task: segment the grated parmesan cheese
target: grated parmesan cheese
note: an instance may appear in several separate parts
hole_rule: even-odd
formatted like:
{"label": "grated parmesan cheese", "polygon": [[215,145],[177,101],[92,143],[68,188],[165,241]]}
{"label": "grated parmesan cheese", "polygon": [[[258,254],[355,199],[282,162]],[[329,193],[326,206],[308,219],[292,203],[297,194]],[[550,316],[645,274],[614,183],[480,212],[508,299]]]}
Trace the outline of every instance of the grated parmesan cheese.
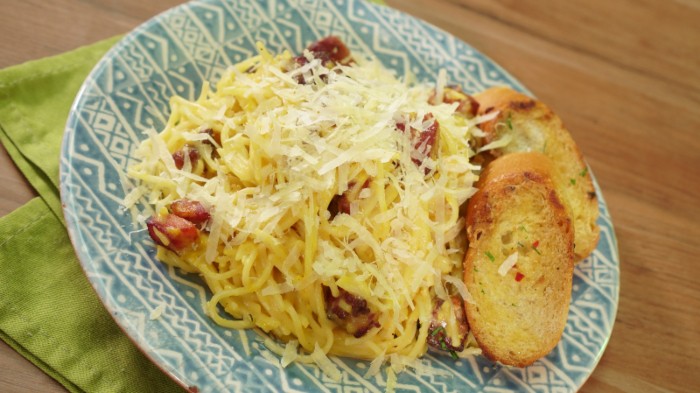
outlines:
{"label": "grated parmesan cheese", "polygon": [[516,251],[506,258],[503,262],[499,267],[498,272],[501,276],[505,276],[510,269],[517,263],[519,253]]}
{"label": "grated parmesan cheese", "polygon": [[160,303],[157,307],[150,312],[149,319],[151,320],[155,320],[159,319],[162,315],[165,309],[165,305],[164,303]]}
{"label": "grated parmesan cheese", "polygon": [[324,374],[334,381],[340,381],[342,375],[340,371],[337,367],[326,355],[324,350],[317,343],[314,350],[310,355],[310,356],[323,372]]}
{"label": "grated parmesan cheese", "polygon": [[368,378],[372,377],[376,375],[380,372],[381,367],[384,363],[386,361],[386,357],[383,353],[381,354],[371,361],[370,365],[367,371],[363,376],[364,378]]}
{"label": "grated parmesan cheese", "polygon": [[447,275],[442,278],[447,282],[453,285],[460,295],[463,300],[471,304],[476,304],[474,299],[467,289],[466,285],[463,280],[452,276]]}
{"label": "grated parmesan cheese", "polygon": [[282,367],[286,367],[290,364],[295,361],[298,356],[298,340],[292,340],[286,344],[280,361]]}

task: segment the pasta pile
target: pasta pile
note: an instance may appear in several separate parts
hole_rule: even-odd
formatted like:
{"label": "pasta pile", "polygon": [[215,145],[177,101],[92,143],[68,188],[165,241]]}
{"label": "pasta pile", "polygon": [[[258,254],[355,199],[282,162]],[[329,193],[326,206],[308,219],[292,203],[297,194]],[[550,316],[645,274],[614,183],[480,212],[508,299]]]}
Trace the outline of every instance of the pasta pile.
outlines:
{"label": "pasta pile", "polygon": [[275,56],[259,45],[260,54],[230,68],[213,89],[205,83],[200,96],[193,101],[172,97],[170,118],[162,132],[151,130],[136,152],[139,162],[128,169],[128,175],[136,184],[124,203],[130,207],[141,201],[153,207],[153,215],[145,223],[158,246],[157,259],[186,271],[201,275],[213,293],[205,311],[217,324],[235,329],[259,328],[277,339],[266,341],[269,348],[281,356],[284,365],[294,361],[318,363],[331,377],[337,373],[327,354],[373,360],[372,369],[388,361],[397,370],[426,353],[430,339],[439,333],[441,346],[456,355],[475,349],[460,327],[461,302],[470,300],[460,275],[466,240],[460,208],[475,191],[473,184],[479,167],[469,160],[475,154],[470,145],[480,119],[469,114],[459,89],[445,86],[443,73],[431,87],[400,80],[375,60],[338,56],[338,48],[324,52],[313,47],[295,58],[287,52]]}

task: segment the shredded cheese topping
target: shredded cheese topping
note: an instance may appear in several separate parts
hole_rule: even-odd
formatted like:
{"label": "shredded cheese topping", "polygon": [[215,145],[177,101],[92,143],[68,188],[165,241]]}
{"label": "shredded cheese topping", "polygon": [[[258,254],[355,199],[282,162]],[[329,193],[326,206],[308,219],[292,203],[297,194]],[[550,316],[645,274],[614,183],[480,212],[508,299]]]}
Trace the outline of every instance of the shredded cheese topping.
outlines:
{"label": "shredded cheese topping", "polygon": [[505,276],[511,268],[517,264],[518,258],[518,252],[516,251],[507,257],[502,263],[499,267],[498,272],[501,276]]}
{"label": "shredded cheese topping", "polygon": [[[213,293],[205,312],[220,325],[238,329],[258,327],[288,345],[267,342],[269,349],[281,356],[283,367],[293,361],[316,362],[332,378],[340,375],[328,354],[373,359],[372,374],[384,361],[402,359],[392,370],[398,371],[425,352],[434,299],[456,295],[473,302],[461,280],[461,267],[466,241],[459,209],[474,192],[477,166],[469,161],[474,154],[469,144],[478,123],[485,118],[468,118],[455,113],[456,103],[429,104],[431,92],[442,96],[446,77],[442,72],[436,86],[408,85],[372,59],[356,58],[354,64],[329,66],[306,52],[306,63],[298,66],[287,52],[275,57],[260,45],[260,54],[229,69],[213,90],[207,83],[195,101],[172,97],[169,121],[161,133],[151,129],[136,153],[140,162],[128,169],[128,176],[138,184],[124,200],[129,207],[141,201],[152,207],[156,215],[168,214],[170,204],[181,199],[197,201],[210,213],[210,219],[198,229],[199,236],[192,245],[177,251],[158,245],[158,260],[201,275]],[[324,290],[338,298],[343,291],[365,301],[375,321],[364,335],[358,336],[330,316],[324,298]],[[432,142],[427,134],[437,128],[438,133]],[[228,315],[220,315],[219,304]]]}

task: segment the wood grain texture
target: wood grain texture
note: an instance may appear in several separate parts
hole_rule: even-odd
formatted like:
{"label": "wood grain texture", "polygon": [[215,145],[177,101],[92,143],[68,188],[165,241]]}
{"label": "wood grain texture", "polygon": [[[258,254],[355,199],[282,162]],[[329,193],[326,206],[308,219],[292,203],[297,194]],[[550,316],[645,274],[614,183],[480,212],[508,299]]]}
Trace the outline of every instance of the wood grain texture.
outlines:
{"label": "wood grain texture", "polygon": [[[700,114],[700,0],[593,0],[589,1],[517,0],[387,0],[392,7],[422,18],[463,39],[511,72],[563,118],[591,166],[608,203],[618,237],[621,262],[620,303],[615,327],[607,350],[581,392],[675,392],[700,391],[700,262]],[[0,68],[55,54],[117,34],[125,33],[155,14],[180,3],[174,0],[98,0],[0,1]],[[0,391],[26,391],[63,392],[63,388],[5,345],[0,345]],[[0,189],[0,215],[4,215],[31,198],[34,193],[5,154],[0,154],[0,181],[10,186]]]}

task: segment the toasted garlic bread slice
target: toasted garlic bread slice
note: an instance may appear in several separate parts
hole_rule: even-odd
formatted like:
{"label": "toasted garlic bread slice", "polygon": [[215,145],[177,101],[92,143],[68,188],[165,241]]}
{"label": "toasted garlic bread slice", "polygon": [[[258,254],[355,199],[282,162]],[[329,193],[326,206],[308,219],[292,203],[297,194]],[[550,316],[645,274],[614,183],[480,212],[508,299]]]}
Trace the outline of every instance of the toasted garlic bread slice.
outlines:
{"label": "toasted garlic bread slice", "polygon": [[466,303],[468,322],[479,345],[486,357],[508,365],[524,367],[550,352],[557,344],[565,327],[571,294],[574,261],[573,246],[573,229],[570,218],[557,193],[552,176],[552,166],[550,160],[539,152],[507,154],[493,161],[487,166],[477,184],[478,191],[467,203],[467,233],[469,244],[464,263],[464,280],[468,290],[474,299],[474,303]]}
{"label": "toasted garlic bread slice", "polygon": [[493,157],[487,157],[484,161],[509,153],[533,151],[541,152],[552,160],[555,171],[555,182],[563,200],[573,218],[575,242],[575,260],[580,261],[589,255],[595,248],[598,242],[600,229],[596,222],[598,217],[598,203],[596,194],[588,168],[578,147],[559,117],[544,104],[512,89],[503,87],[487,89],[473,97],[478,101],[480,114],[498,111],[498,117],[480,126],[485,133],[484,145],[503,138],[511,139],[507,145],[484,153]]}

